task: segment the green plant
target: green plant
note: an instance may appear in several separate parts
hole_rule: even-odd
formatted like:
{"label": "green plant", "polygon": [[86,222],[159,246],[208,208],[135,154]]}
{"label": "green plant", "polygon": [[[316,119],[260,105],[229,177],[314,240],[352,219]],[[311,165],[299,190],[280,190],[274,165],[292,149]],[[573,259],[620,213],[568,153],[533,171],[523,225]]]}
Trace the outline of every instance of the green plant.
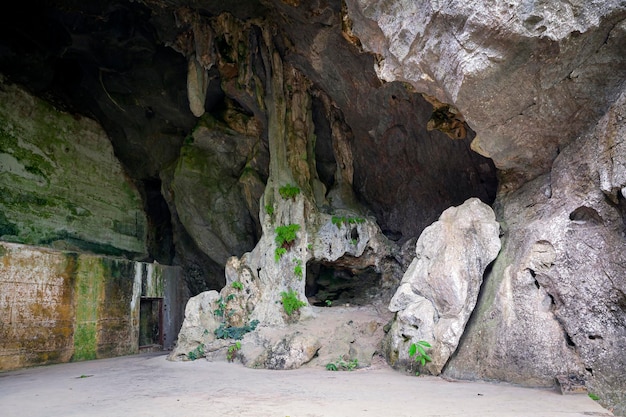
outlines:
{"label": "green plant", "polygon": [[293,198],[299,194],[300,193],[300,189],[296,186],[289,184],[288,184],[279,188],[279,194],[285,199]]}
{"label": "green plant", "polygon": [[332,301],[328,299],[326,301],[325,299],[325,304],[327,307],[331,307],[332,305]]}
{"label": "green plant", "polygon": [[286,247],[290,245],[296,238],[296,234],[300,229],[300,224],[290,224],[288,225],[279,226],[275,228],[276,236],[275,240],[279,247]]}
{"label": "green plant", "polygon": [[271,205],[269,204],[265,206],[265,210],[268,215],[271,216],[273,215],[274,211],[274,207]]}
{"label": "green plant", "polygon": [[235,281],[231,284],[232,288],[239,290],[243,290],[243,284],[239,281]]}
{"label": "green plant", "polygon": [[[423,366],[428,362],[432,360],[430,356],[426,352],[425,348],[431,348],[431,345],[425,341],[421,340],[416,343],[412,343],[409,348],[409,356],[413,358],[414,356],[415,361],[419,363]],[[419,376],[419,371],[415,373]]]}
{"label": "green plant", "polygon": [[234,344],[229,346],[227,350],[227,354],[226,357],[229,362],[233,361],[237,353],[241,348],[241,342],[237,340]]}
{"label": "green plant", "polygon": [[592,393],[588,393],[588,395],[592,400],[597,401],[601,399],[596,395]]}
{"label": "green plant", "polygon": [[224,299],[221,297],[217,300],[218,304],[218,308],[213,311],[215,315],[220,317],[224,317],[225,313],[226,303],[230,301],[235,298],[235,294],[230,294]]}
{"label": "green plant", "polygon": [[281,258],[287,251],[287,250],[296,239],[296,234],[300,229],[300,224],[290,224],[288,225],[279,226],[275,228],[276,236],[275,240],[278,246],[275,251],[275,259],[277,263]]}
{"label": "green plant", "polygon": [[275,249],[275,261],[278,262],[281,258],[287,251],[285,248],[280,247]]}
{"label": "green plant", "polygon": [[216,329],[214,331],[216,338],[221,339],[233,339],[238,340],[242,339],[245,334],[254,330],[255,330],[259,322],[258,320],[252,320],[250,323],[240,327],[232,326],[227,326],[223,323]]}
{"label": "green plant", "polygon": [[358,240],[356,239],[351,239],[350,242],[352,245],[356,246],[358,242]]}
{"label": "green plant", "polygon": [[226,305],[222,297],[220,297],[217,302],[218,302],[218,308],[214,310],[214,314],[217,316],[222,317],[224,317],[224,314]]}
{"label": "green plant", "polygon": [[346,361],[340,357],[337,361],[326,364],[326,369],[330,371],[335,371],[344,370],[351,371],[358,368],[358,359],[353,359]]}
{"label": "green plant", "polygon": [[189,360],[193,361],[203,356],[204,356],[205,353],[203,344],[199,344],[194,350],[189,352],[187,356]]}
{"label": "green plant", "polygon": [[344,224],[347,225],[364,223],[365,219],[360,217],[356,217],[336,216],[332,216],[331,220],[332,224],[333,224],[339,228]]}
{"label": "green plant", "polygon": [[281,297],[281,301],[284,309],[287,315],[290,316],[294,312],[307,305],[307,303],[300,300],[296,291],[290,289],[288,292],[284,292],[284,291],[280,293]]}
{"label": "green plant", "polygon": [[294,268],[294,274],[300,279],[302,279],[303,275],[302,262],[300,259],[296,259],[296,265]]}

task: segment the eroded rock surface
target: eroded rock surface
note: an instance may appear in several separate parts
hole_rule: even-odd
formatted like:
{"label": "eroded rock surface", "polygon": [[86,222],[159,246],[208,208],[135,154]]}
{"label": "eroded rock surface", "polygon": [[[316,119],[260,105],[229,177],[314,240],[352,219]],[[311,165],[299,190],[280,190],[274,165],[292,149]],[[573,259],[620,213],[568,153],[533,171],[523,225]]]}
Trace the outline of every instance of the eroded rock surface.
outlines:
{"label": "eroded rock surface", "polygon": [[411,1],[347,0],[353,33],[359,38],[364,48],[380,55],[376,73],[386,81],[400,80],[411,83],[417,91],[431,95],[458,108],[477,135],[471,146],[474,150],[493,159],[511,188],[515,188],[526,180],[548,171],[559,150],[599,119],[616,96],[616,89],[623,81],[626,69],[626,59],[623,53],[626,25],[626,6],[619,0],[598,2],[546,1],[525,2],[519,1]]}
{"label": "eroded rock surface", "polygon": [[[623,92],[619,99],[599,122],[595,129],[577,139],[559,155],[550,174],[538,178],[511,195],[503,196],[495,207],[504,225],[503,249],[484,285],[485,289],[474,320],[468,327],[465,342],[446,370],[446,374],[457,377],[501,379],[523,384],[552,385],[556,375],[579,375],[586,380],[589,391],[600,393],[604,402],[623,415],[625,407],[623,371],[626,367],[625,357],[626,287],[624,224],[624,200],[620,190],[622,182],[614,179],[610,187],[604,174],[614,169],[615,161],[625,159],[617,133],[623,131],[626,121],[626,96]],[[611,143],[611,157],[607,158],[607,143]]]}
{"label": "eroded rock surface", "polygon": [[87,251],[140,259],[147,255],[146,241],[147,223],[140,195],[132,182],[127,178],[108,138],[100,125],[88,118],[75,117],[65,112],[60,112],[49,104],[16,85],[9,83],[0,75],[0,239],[23,244],[51,246],[60,249]]}
{"label": "eroded rock surface", "polygon": [[433,347],[428,353],[432,360],[424,366],[431,374],[438,375],[456,349],[463,332],[476,303],[483,279],[483,274],[487,267],[496,257],[500,249],[499,226],[492,209],[477,199],[470,199],[460,206],[450,208],[443,212],[438,221],[426,228],[417,241],[415,257],[405,274],[399,287],[389,305],[389,310],[396,313],[394,321],[386,337],[385,346],[387,358],[393,367],[407,366],[413,369],[414,358],[409,357],[410,344],[425,340]]}

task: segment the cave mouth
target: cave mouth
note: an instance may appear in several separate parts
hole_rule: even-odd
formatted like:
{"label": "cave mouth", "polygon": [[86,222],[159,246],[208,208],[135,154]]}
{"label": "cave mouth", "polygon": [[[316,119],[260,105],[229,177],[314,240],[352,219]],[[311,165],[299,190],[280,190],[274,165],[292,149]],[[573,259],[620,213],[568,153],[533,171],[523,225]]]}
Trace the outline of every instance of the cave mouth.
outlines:
{"label": "cave mouth", "polygon": [[381,275],[373,266],[357,269],[326,262],[311,261],[307,265],[305,293],[311,305],[327,307],[340,306],[358,306],[369,305],[377,298],[382,279]]}

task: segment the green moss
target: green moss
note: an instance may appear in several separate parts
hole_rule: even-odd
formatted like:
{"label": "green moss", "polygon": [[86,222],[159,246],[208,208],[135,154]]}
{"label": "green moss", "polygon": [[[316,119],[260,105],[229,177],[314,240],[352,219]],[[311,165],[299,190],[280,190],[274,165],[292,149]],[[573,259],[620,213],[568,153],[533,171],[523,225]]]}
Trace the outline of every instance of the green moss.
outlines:
{"label": "green moss", "polygon": [[74,353],[71,360],[74,361],[89,360],[96,359],[97,345],[96,323],[84,323],[79,325],[78,324],[74,333]]}
{"label": "green moss", "polygon": [[[81,257],[78,262],[75,272],[75,319],[74,342],[74,354],[71,361],[95,359],[97,355],[97,334],[98,306],[103,295],[102,286],[103,269],[100,260],[94,257]],[[76,259],[71,257],[69,260]]]}

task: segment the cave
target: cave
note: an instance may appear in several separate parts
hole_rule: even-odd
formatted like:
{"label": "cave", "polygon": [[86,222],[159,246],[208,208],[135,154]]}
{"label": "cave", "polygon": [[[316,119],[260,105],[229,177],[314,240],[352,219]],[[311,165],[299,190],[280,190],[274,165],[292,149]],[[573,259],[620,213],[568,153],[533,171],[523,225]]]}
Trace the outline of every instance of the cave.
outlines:
{"label": "cave", "polygon": [[[406,334],[421,339],[429,313],[421,297],[432,283],[430,298],[447,314],[446,280],[456,277],[447,269],[472,242],[448,255],[438,273],[408,285],[404,277],[421,253],[438,246],[418,240],[447,210],[480,200],[501,227],[495,238],[503,245],[481,282],[470,285],[479,292],[472,317],[455,352],[443,371],[447,377],[501,380],[521,385],[551,386],[556,371],[587,373],[590,388],[626,416],[626,400],[611,393],[626,391],[622,369],[626,369],[624,307],[626,269],[624,143],[626,9],[623,2],[500,2],[487,8],[484,2],[422,2],[359,0],[128,1],[86,2],[58,0],[46,2],[18,2],[0,16],[0,259],[0,313],[6,317],[27,309],[32,318],[0,329],[0,365],[28,366],[136,352],[140,347],[166,345],[175,339],[190,295],[209,315],[229,297],[229,325],[240,327],[260,318],[263,328],[302,324],[312,317],[371,309],[400,318],[407,311],[423,315],[376,331],[389,335]],[[32,329],[53,321],[61,327],[52,343],[32,349]],[[292,224],[300,226],[294,243],[275,259],[276,229]],[[556,300],[548,315],[537,311],[527,290],[534,294],[546,290]],[[291,291],[305,304],[299,314],[283,312],[279,293]],[[543,250],[528,258],[528,243],[538,239],[557,243],[553,263]],[[124,265],[118,288],[103,293],[99,280],[110,280],[108,265]],[[49,282],[65,282],[41,292],[35,273],[42,260]],[[152,277],[154,292],[138,295],[139,270]],[[7,268],[14,261],[30,290],[23,293]],[[398,339],[399,367],[407,363],[405,341]],[[277,190],[289,184],[299,191],[283,199]],[[386,305],[399,289],[400,301],[393,312]],[[26,348],[14,356],[15,331]],[[200,346],[180,344],[183,357]],[[207,324],[197,333],[211,337],[213,329]],[[482,264],[472,254],[468,265]],[[357,342],[340,354],[351,355]]]}
{"label": "cave", "polygon": [[361,306],[369,304],[377,297],[381,281],[381,274],[372,266],[359,269],[340,266],[335,263],[312,261],[307,264],[305,294],[312,305],[324,307],[341,306]]}

